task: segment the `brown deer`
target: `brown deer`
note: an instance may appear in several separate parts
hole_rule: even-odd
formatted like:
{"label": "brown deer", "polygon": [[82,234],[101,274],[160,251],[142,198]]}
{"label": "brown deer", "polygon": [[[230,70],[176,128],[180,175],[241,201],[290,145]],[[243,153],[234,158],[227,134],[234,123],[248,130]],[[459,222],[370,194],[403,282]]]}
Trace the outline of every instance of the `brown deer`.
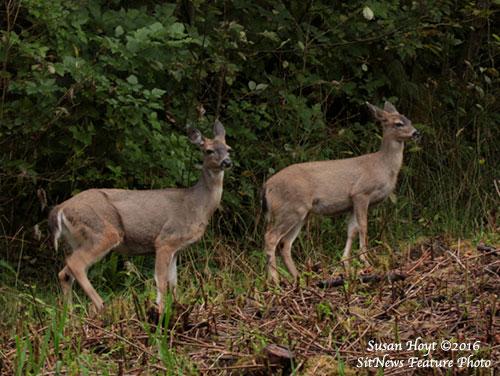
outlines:
{"label": "brown deer", "polygon": [[[366,102],[375,119],[381,122],[383,129],[382,146],[378,152],[347,159],[301,163],[288,166],[270,178],[264,185],[262,195],[262,206],[268,222],[265,238],[265,246],[269,275],[274,282],[279,281],[275,254],[277,246],[286,267],[295,280],[299,275],[291,256],[291,246],[310,213],[331,217],[344,212],[351,212],[348,227],[348,236],[343,255],[344,260],[349,258],[353,241],[359,232],[360,251],[367,251],[367,212],[369,207],[378,204],[388,197],[395,187],[398,173],[402,165],[404,142],[419,137],[419,133],[405,116],[400,114],[391,103],[386,102],[383,110]],[[359,256],[368,267],[368,261],[363,254]]]}
{"label": "brown deer", "polygon": [[205,138],[197,128],[188,126],[187,133],[189,140],[200,148],[204,155],[203,167],[200,180],[192,187],[185,189],[134,190],[114,189],[92,189],[84,191],[53,208],[50,213],[48,222],[52,240],[56,251],[59,237],[63,236],[72,249],[72,253],[66,260],[66,265],[58,274],[65,298],[71,305],[71,289],[75,278],[99,311],[103,308],[103,301],[89,281],[86,274],[87,269],[111,250],[124,255],[134,255],[156,254],[155,277],[157,288],[157,301],[159,313],[163,311],[163,299],[167,286],[175,288],[177,281],[177,253],[200,240],[203,235],[210,218],[219,205],[222,196],[224,171],[234,165],[229,155],[231,148],[225,143],[225,130],[222,124],[216,119],[213,131],[214,139]]}

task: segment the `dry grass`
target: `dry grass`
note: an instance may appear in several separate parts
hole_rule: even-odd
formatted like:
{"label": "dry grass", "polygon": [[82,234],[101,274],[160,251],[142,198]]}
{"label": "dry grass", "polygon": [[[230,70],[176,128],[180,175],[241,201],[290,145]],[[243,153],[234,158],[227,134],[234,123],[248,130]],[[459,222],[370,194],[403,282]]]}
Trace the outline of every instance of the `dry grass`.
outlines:
{"label": "dry grass", "polygon": [[[162,330],[149,323],[141,299],[134,295],[132,299],[116,299],[99,318],[67,317],[58,350],[54,349],[52,336],[39,374],[54,374],[59,359],[61,363],[61,374],[83,374],[82,369],[108,374],[128,375],[165,373],[174,374],[234,374],[243,375],[288,374],[292,371],[299,375],[378,374],[378,367],[357,368],[361,359],[387,355],[387,359],[408,361],[412,356],[422,359],[453,359],[455,363],[450,374],[469,374],[492,375],[500,370],[500,256],[498,251],[480,251],[466,243],[436,238],[420,242],[399,253],[390,255],[377,269],[406,276],[401,280],[392,282],[381,274],[376,282],[363,283],[357,278],[349,279],[339,287],[319,288],[318,284],[324,279],[310,270],[305,272],[301,285],[270,289],[249,284],[245,293],[238,294],[220,289],[208,294],[203,282],[191,296],[184,296],[183,303],[173,302],[168,329]],[[14,338],[3,338],[1,374],[14,374],[21,344],[30,342],[33,348],[40,347],[49,332],[54,331],[59,324],[47,325],[33,317],[29,319],[21,316],[18,321],[18,344]],[[404,343],[419,337],[426,343],[437,343],[438,347],[427,358],[420,352],[407,349]],[[439,345],[444,339],[473,345],[476,341],[480,350],[443,351]],[[456,367],[456,362],[462,356],[490,360],[491,368]],[[270,357],[271,345],[281,345],[293,354],[293,363]],[[402,350],[369,351],[369,340],[379,343],[402,343]],[[414,374],[415,369],[387,367],[383,375]],[[447,375],[447,368],[418,368],[418,374]],[[25,304],[35,304],[27,296]],[[87,364],[81,361],[89,353]]]}

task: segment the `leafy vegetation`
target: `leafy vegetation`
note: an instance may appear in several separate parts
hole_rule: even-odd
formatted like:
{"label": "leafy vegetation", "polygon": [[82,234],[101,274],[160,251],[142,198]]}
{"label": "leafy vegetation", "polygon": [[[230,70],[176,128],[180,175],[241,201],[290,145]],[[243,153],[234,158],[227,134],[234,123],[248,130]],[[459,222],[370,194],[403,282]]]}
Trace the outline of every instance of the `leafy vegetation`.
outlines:
{"label": "leafy vegetation", "polygon": [[[498,242],[499,200],[494,181],[499,179],[500,148],[499,63],[500,43],[499,2],[495,0],[430,2],[402,0],[308,1],[179,0],[175,2],[112,0],[57,1],[7,0],[0,5],[0,269],[1,282],[30,299],[53,301],[63,254],[55,254],[47,242],[46,216],[50,207],[91,186],[139,189],[190,186],[198,177],[198,152],[188,143],[183,131],[188,122],[208,130],[218,116],[226,127],[229,143],[235,150],[235,168],[226,175],[222,208],[215,215],[202,244],[182,255],[181,274],[190,275],[182,283],[188,297],[202,281],[209,295],[228,280],[256,278],[265,286],[259,196],[263,180],[291,163],[348,157],[374,151],[380,146],[380,130],[370,117],[363,103],[390,100],[424,134],[420,143],[407,145],[404,163],[394,197],[369,213],[371,245],[390,250],[400,243],[423,236],[442,234]],[[335,262],[345,239],[345,221],[339,217],[332,221],[313,218],[295,244],[294,251],[301,262]],[[99,289],[144,291],[144,280],[151,280],[151,258],[127,260],[112,255],[108,262],[97,266],[89,273]],[[38,355],[24,339],[30,326],[14,320],[20,307],[16,302],[0,314],[9,332],[17,326],[19,352],[33,358],[16,362],[18,374],[36,373],[40,368]],[[55,317],[47,337],[39,337],[39,350],[47,349],[47,341],[54,345],[65,321],[48,308],[49,317]],[[185,361],[170,357],[166,347],[162,363]],[[248,288],[233,281],[236,294]],[[35,305],[30,308],[29,317],[38,321]],[[223,246],[231,251],[229,261],[226,252],[212,253]],[[324,306],[320,311],[327,317],[332,307]],[[77,359],[82,368],[88,359]]]}

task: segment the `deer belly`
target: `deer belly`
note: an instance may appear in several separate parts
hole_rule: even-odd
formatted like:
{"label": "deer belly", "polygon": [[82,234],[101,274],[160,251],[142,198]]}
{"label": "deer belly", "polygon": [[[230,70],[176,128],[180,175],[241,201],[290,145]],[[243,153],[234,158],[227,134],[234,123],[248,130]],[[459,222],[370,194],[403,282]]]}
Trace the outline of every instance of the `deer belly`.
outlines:
{"label": "deer belly", "polygon": [[115,251],[120,254],[132,256],[140,255],[155,254],[155,241],[156,235],[160,231],[150,226],[139,227],[133,228],[125,228],[122,243],[116,247]]}
{"label": "deer belly", "polygon": [[393,187],[389,185],[385,186],[381,189],[377,190],[370,195],[370,206],[374,206],[382,202],[389,196],[393,189]]}
{"label": "deer belly", "polygon": [[345,200],[326,200],[317,198],[313,200],[312,208],[311,211],[316,214],[324,216],[333,216],[349,211],[352,207],[352,201],[349,197]]}
{"label": "deer belly", "polygon": [[133,243],[123,242],[115,248],[113,250],[117,253],[128,256],[137,256],[154,254],[155,250],[153,246],[148,244],[143,243],[141,244],[137,243]]}

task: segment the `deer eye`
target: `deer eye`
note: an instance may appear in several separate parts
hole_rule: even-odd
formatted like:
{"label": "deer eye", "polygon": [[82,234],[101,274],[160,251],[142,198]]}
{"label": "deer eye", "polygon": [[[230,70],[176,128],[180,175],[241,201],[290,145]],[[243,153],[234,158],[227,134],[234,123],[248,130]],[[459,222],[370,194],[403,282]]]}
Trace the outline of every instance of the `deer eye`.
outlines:
{"label": "deer eye", "polygon": [[231,152],[232,154],[234,150],[232,148],[228,148],[227,151],[227,152],[231,154]]}
{"label": "deer eye", "polygon": [[395,127],[399,128],[404,126],[405,125],[401,122],[396,122],[395,125]]}
{"label": "deer eye", "polygon": [[207,149],[206,152],[207,155],[212,155],[216,152],[215,151],[211,149]]}

